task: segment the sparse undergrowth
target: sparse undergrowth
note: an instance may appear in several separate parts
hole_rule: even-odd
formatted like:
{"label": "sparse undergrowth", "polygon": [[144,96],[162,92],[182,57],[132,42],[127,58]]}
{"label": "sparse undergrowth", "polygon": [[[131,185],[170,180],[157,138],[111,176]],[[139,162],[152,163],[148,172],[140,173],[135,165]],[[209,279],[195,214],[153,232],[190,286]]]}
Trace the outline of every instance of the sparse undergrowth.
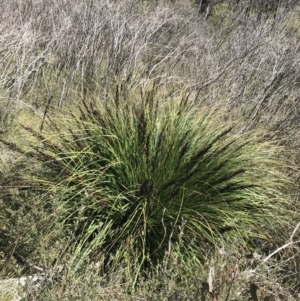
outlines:
{"label": "sparse undergrowth", "polygon": [[[264,257],[256,252],[249,254],[242,246],[236,249],[224,252],[224,248],[217,253],[211,253],[205,266],[200,266],[191,258],[187,261],[183,262],[178,254],[166,254],[162,262],[148,270],[143,277],[140,277],[138,282],[128,274],[128,267],[119,269],[118,273],[111,275],[108,279],[105,275],[101,275],[101,268],[96,264],[87,265],[79,272],[66,268],[62,274],[37,289],[33,290],[30,286],[25,291],[27,295],[27,300],[55,300],[59,299],[74,300],[152,300],[176,300],[180,301],[189,300],[214,301],[225,300],[258,300],[262,301],[297,300],[299,296],[296,282],[290,283],[288,287],[282,284],[283,270],[286,278],[288,273],[284,264],[273,258],[279,248],[272,256]],[[133,264],[130,269],[134,270],[139,267]],[[294,230],[298,230],[300,223]]]}

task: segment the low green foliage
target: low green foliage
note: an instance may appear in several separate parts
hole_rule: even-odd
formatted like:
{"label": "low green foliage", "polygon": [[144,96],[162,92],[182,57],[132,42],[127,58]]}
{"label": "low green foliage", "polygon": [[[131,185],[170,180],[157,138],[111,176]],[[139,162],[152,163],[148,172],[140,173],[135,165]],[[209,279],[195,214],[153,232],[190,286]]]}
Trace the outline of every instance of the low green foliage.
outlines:
{"label": "low green foliage", "polygon": [[101,261],[110,269],[119,268],[121,263],[129,265],[138,262],[137,274],[151,264],[159,262],[165,253],[178,252],[183,257],[196,256],[201,262],[205,257],[208,248],[224,237],[238,237],[240,241],[249,242],[254,238],[271,240],[271,231],[287,224],[288,199],[282,194],[282,189],[288,182],[282,171],[287,167],[280,157],[282,149],[271,142],[266,142],[260,131],[244,133],[235,132],[234,125],[225,122],[221,112],[215,108],[206,108],[186,97],[176,98],[167,93],[159,93],[154,86],[140,93],[123,91],[117,87],[114,95],[104,100],[98,99],[84,102],[80,109],[80,114],[69,114],[67,127],[50,121],[51,131],[44,134],[24,125],[24,129],[36,139],[37,143],[30,142],[30,148],[25,150],[19,145],[2,141],[13,150],[21,153],[41,168],[32,176],[24,175],[18,178],[18,184],[30,191],[43,192],[46,205],[51,207],[51,199],[56,199],[62,206],[60,217],[66,228],[72,231],[78,244],[77,253]]}
{"label": "low green foliage", "polygon": [[[262,256],[247,254],[243,248],[232,249],[230,254],[224,255],[212,251],[210,259],[204,267],[199,266],[194,259],[190,258],[183,262],[180,257],[174,254],[170,255],[166,254],[161,262],[139,278],[138,285],[132,286],[136,282],[132,275],[128,275],[126,268],[120,268],[117,273],[111,274],[109,278],[100,275],[102,269],[94,263],[85,266],[79,271],[70,268],[65,268],[62,273],[54,277],[50,274],[48,279],[42,285],[35,287],[29,286],[20,291],[27,297],[23,300],[41,300],[45,301],[56,300],[135,300],[175,300],[179,301],[198,300],[204,301],[257,300],[263,301],[272,300],[280,301],[284,300],[294,301],[297,294],[292,295],[278,277],[283,265],[273,260],[265,262]],[[130,268],[138,268],[138,264],[134,263]]]}

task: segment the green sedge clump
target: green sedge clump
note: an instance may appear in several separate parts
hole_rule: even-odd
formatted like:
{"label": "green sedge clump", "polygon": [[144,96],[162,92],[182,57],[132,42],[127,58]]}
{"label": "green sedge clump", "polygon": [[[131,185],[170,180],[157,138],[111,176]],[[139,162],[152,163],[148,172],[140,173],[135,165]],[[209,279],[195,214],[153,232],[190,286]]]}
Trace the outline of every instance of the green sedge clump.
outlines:
{"label": "green sedge clump", "polygon": [[220,110],[202,105],[189,98],[162,95],[154,88],[144,93],[117,93],[109,98],[84,101],[79,113],[70,113],[65,125],[61,126],[52,121],[45,134],[28,127],[23,127],[39,141],[23,154],[37,161],[43,167],[27,187],[31,189],[42,188],[45,199],[57,198],[62,205],[61,218],[67,229],[72,229],[81,253],[101,259],[106,266],[135,263],[142,269],[149,263],[159,262],[166,253],[177,252],[183,259],[187,256],[195,256],[200,260],[204,258],[208,249],[225,237],[238,237],[240,241],[247,242],[254,238],[271,239],[272,230],[286,222],[284,213],[288,204],[283,192],[287,180],[283,173],[286,164],[279,158],[282,149],[266,139],[259,130],[243,133],[236,130],[233,124],[225,121]]}

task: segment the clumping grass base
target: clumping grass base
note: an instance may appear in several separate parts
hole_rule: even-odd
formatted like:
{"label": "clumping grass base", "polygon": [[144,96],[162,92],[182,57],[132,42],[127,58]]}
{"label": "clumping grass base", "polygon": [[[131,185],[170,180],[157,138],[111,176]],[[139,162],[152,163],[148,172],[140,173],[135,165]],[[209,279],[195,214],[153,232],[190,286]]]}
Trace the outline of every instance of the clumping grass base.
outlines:
{"label": "clumping grass base", "polygon": [[227,122],[219,109],[204,106],[188,97],[176,97],[166,93],[162,94],[152,87],[140,93],[123,91],[117,87],[117,92],[105,99],[85,100],[78,113],[70,113],[64,125],[49,120],[50,130],[44,133],[22,126],[38,141],[25,150],[20,146],[3,141],[9,147],[38,162],[42,167],[34,178],[22,177],[28,191],[39,188],[44,194],[45,202],[51,206],[51,199],[58,199],[61,206],[60,219],[73,234],[78,245],[76,252],[83,258],[88,257],[103,263],[105,271],[127,265],[137,264],[136,274],[161,261],[166,253],[176,252],[184,259],[192,255],[202,262],[206,255],[207,249],[226,239],[239,239],[241,243],[250,243],[252,239],[272,240],[271,233],[287,222],[288,201],[283,194],[283,188],[289,183],[284,175],[286,165],[281,158],[282,148],[265,139],[259,130],[243,133],[236,130],[234,124]]}

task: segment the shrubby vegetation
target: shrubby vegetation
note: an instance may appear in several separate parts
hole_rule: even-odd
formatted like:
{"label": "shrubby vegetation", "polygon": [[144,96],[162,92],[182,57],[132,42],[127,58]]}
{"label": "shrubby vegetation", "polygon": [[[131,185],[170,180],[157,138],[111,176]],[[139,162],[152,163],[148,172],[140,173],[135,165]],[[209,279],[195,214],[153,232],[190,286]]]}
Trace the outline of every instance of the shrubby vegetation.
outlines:
{"label": "shrubby vegetation", "polygon": [[[134,1],[15,1],[2,2],[0,27],[1,51],[0,109],[1,125],[0,261],[2,279],[41,272],[48,275],[40,286],[27,286],[25,299],[32,300],[295,300],[299,297],[299,246],[299,98],[299,29],[296,24],[300,9],[295,1],[269,1],[269,6],[257,1]],[[209,15],[202,6],[210,5]]]}

